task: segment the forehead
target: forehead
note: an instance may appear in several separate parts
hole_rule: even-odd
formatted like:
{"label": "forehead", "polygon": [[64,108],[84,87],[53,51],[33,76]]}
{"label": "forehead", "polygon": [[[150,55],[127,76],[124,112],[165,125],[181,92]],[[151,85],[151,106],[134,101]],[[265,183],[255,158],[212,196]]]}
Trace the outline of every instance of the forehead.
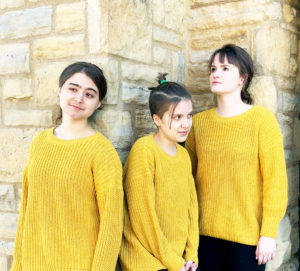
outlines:
{"label": "forehead", "polygon": [[71,77],[66,80],[65,84],[76,84],[83,88],[92,88],[96,90],[98,90],[97,86],[95,84],[91,78],[89,77],[84,73],[79,72],[74,74]]}
{"label": "forehead", "polygon": [[192,102],[190,100],[186,99],[185,99],[181,101],[177,104],[177,105],[174,111],[174,114],[189,114],[192,110]]}
{"label": "forehead", "polygon": [[228,58],[227,55],[218,53],[219,54],[216,54],[213,60],[211,65],[221,64],[228,65],[233,65]]}

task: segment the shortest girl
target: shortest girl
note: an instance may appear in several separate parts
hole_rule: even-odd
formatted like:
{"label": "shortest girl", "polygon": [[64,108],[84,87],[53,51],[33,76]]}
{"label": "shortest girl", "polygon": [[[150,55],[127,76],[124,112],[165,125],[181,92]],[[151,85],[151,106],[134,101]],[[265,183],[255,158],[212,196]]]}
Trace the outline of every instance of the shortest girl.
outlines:
{"label": "shortest girl", "polygon": [[120,260],[123,271],[156,271],[160,270],[179,271],[195,271],[197,267],[198,227],[198,208],[194,180],[192,175],[190,158],[186,150],[176,143],[185,141],[192,124],[192,109],[191,94],[182,86],[174,82],[166,82],[165,78],[166,74],[159,74],[159,85],[152,89],[149,99],[149,104],[152,117],[157,129],[156,133],[141,138],[133,145],[124,169],[124,188],[126,197],[125,220],[123,239],[120,256]]}

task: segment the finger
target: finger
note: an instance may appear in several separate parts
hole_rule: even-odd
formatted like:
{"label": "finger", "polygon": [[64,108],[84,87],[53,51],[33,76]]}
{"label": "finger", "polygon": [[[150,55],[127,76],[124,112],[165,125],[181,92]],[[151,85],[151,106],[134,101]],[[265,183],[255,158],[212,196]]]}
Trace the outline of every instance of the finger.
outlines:
{"label": "finger", "polygon": [[258,265],[261,265],[263,261],[263,256],[264,255],[260,254],[258,256]]}

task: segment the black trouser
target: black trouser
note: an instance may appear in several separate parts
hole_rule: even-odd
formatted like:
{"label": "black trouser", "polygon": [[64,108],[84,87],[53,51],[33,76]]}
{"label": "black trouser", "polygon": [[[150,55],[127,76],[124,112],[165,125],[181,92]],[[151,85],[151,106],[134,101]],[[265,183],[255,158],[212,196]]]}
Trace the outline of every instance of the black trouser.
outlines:
{"label": "black trouser", "polygon": [[255,256],[256,246],[251,246],[237,243],[215,238],[200,235],[200,245],[198,250],[199,266],[202,271],[265,271],[265,265],[258,265]]}

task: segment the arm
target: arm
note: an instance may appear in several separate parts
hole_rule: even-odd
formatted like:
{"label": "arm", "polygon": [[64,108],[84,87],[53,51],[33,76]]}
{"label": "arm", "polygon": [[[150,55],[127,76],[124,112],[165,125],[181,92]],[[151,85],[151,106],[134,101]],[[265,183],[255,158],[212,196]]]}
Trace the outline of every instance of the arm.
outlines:
{"label": "arm", "polygon": [[189,133],[189,134],[185,143],[185,147],[187,150],[190,156],[191,161],[192,165],[192,173],[194,177],[195,178],[196,178],[197,170],[198,158],[197,160],[196,147],[194,131],[194,127],[193,125]]}
{"label": "arm", "polygon": [[115,151],[103,154],[106,158],[100,157],[95,160],[95,164],[93,169],[94,181],[95,185],[97,202],[99,211],[100,223],[97,243],[96,244],[92,266],[92,271],[114,271],[116,264],[120,248],[123,228],[123,200],[122,177],[122,168],[121,163]]}
{"label": "arm", "polygon": [[191,195],[189,211],[189,218],[190,220],[188,236],[184,257],[186,261],[191,260],[194,262],[198,263],[198,257],[199,235],[198,214],[198,204],[195,186],[194,180],[192,176],[191,174],[189,180]]}
{"label": "arm", "polygon": [[263,263],[274,258],[276,249],[276,243],[275,239],[277,235],[278,226],[285,213],[287,202],[287,181],[284,155],[282,139],[279,127],[273,114],[268,121],[262,124],[259,136],[259,155],[260,167],[263,180],[263,215],[260,236],[261,236],[257,246],[256,255],[259,263]]}
{"label": "arm", "polygon": [[23,176],[22,189],[21,203],[20,208],[18,222],[17,232],[15,240],[14,253],[13,265],[10,271],[21,271],[22,269],[22,262],[21,264],[22,256],[22,248],[23,232],[25,216],[27,204],[28,190],[27,169],[27,165],[24,170]]}
{"label": "arm", "polygon": [[127,169],[124,186],[127,201],[129,217],[131,225],[137,237],[144,247],[152,254],[170,271],[178,271],[183,267],[185,263],[184,259],[175,253],[161,229],[155,208],[154,169],[155,171],[154,158],[150,150],[142,144],[135,144],[132,149],[127,162]]}

